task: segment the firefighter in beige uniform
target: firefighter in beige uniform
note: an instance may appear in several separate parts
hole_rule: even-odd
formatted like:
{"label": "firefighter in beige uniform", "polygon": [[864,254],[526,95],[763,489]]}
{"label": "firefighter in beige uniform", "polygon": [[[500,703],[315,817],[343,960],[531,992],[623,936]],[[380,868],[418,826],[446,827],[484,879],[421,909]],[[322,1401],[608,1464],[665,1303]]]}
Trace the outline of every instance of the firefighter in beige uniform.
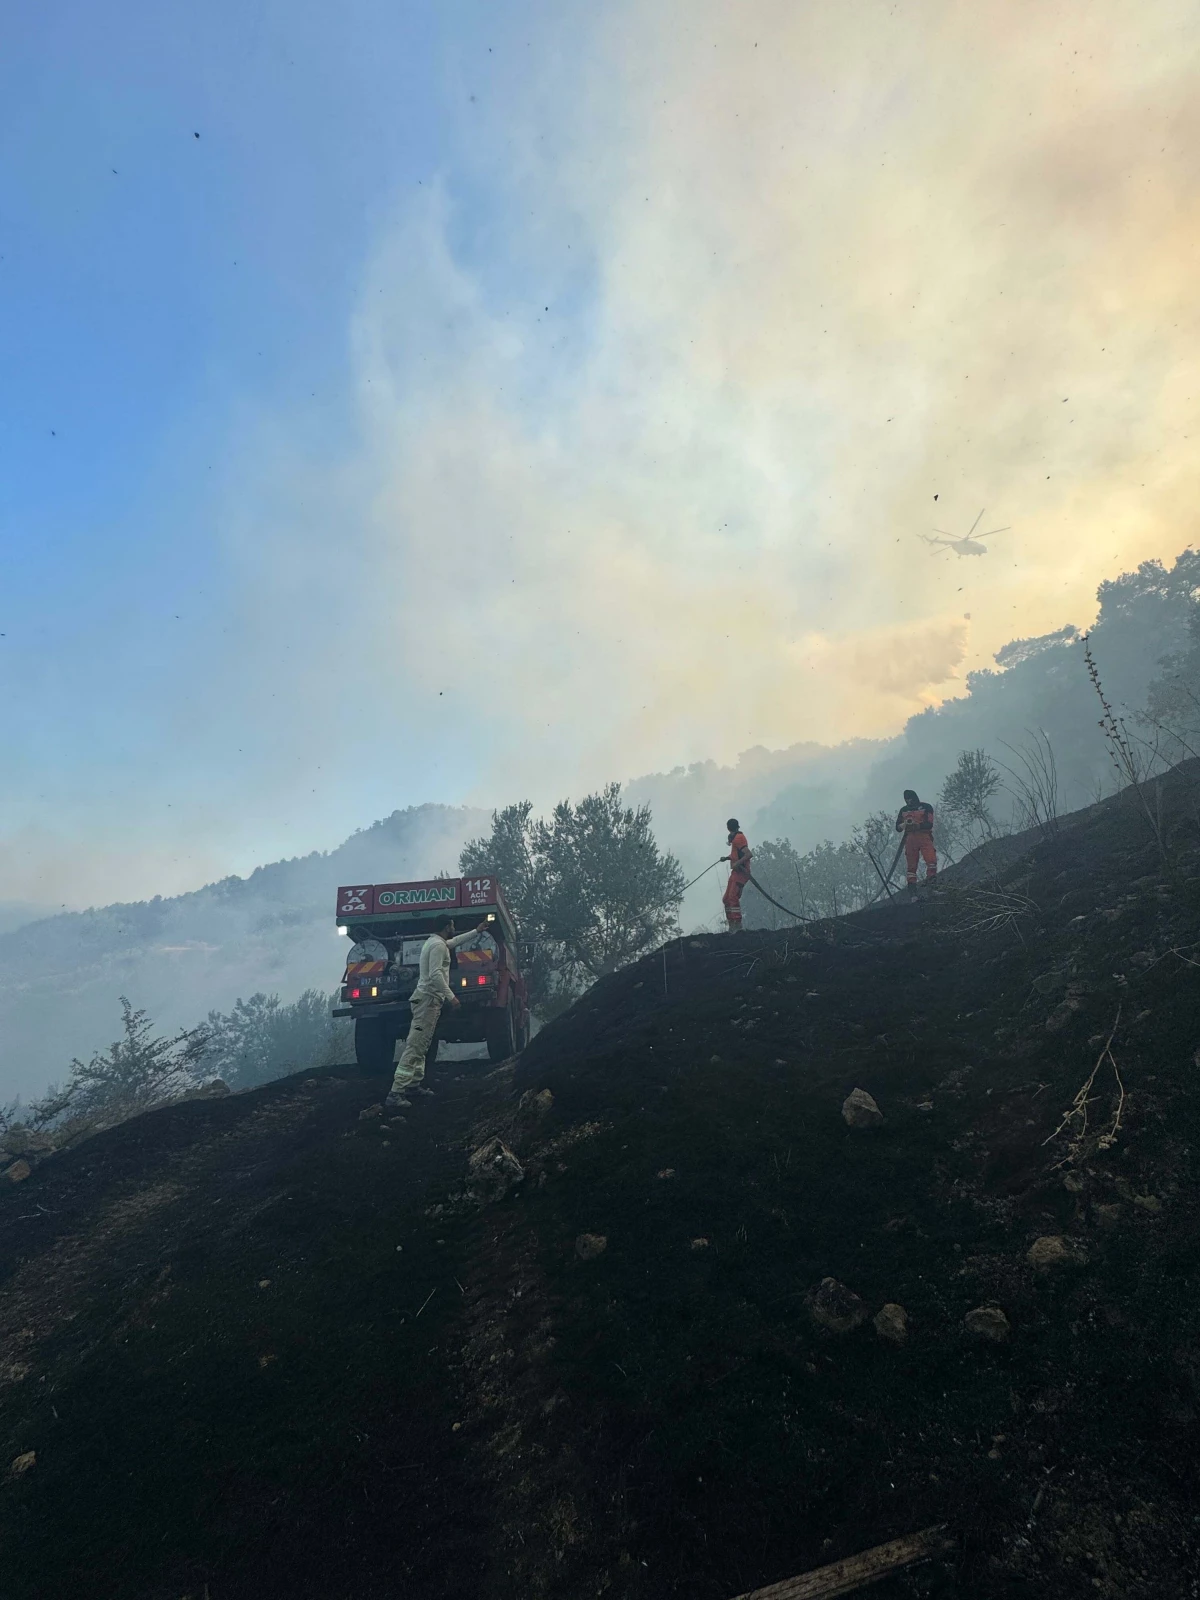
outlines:
{"label": "firefighter in beige uniform", "polygon": [[451,951],[467,944],[489,928],[485,920],[463,935],[453,936],[454,919],[447,917],[425,941],[419,959],[419,978],[412,995],[412,1022],[395,1073],[392,1088],[385,1102],[388,1107],[408,1107],[411,1103],[404,1094],[407,1089],[420,1087],[424,1076],[425,1063],[443,1005],[447,1003],[456,1008],[461,1004],[448,984]]}

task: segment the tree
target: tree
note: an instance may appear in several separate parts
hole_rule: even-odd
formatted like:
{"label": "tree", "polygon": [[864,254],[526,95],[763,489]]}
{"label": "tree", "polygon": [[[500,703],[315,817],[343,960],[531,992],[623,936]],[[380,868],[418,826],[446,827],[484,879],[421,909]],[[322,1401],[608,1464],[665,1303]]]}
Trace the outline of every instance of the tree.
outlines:
{"label": "tree", "polygon": [[122,1038],[112,1043],[105,1052],[94,1054],[88,1062],[72,1059],[66,1088],[52,1091],[36,1108],[42,1121],[71,1116],[101,1117],[106,1121],[120,1121],[198,1085],[200,1068],[209,1046],[208,1030],[204,1027],[182,1030],[170,1037],[154,1037],[152,1023],[145,1010],[135,1010],[128,999],[120,996],[122,1011]]}
{"label": "tree", "polygon": [[520,938],[518,960],[529,991],[531,1006],[544,1013],[555,1008],[553,997],[561,986],[558,978],[561,956],[547,933],[540,898],[540,885],[535,853],[535,826],[532,803],[524,800],[492,813],[492,833],[467,842],[460,855],[459,868],[464,876],[495,873],[517,918]]}
{"label": "tree", "polygon": [[937,813],[943,824],[944,843],[951,854],[962,842],[969,849],[996,835],[997,827],[988,803],[1002,786],[1001,773],[982,749],[960,751],[954,771],[945,779],[939,796]]}
{"label": "tree", "polygon": [[673,855],[660,853],[652,833],[650,807],[628,808],[621,805],[619,784],[614,782],[574,806],[568,801],[559,802],[549,820],[537,822],[534,832],[535,857],[539,868],[539,894],[547,930],[561,946],[571,975],[591,979],[615,970],[669,937],[675,928],[684,885],[684,872]]}
{"label": "tree", "polygon": [[882,810],[872,814],[852,830],[851,841],[867,863],[865,900],[869,902],[883,892],[888,870],[895,856],[898,839],[895,829],[895,820],[889,812]]}
{"label": "tree", "polygon": [[[754,848],[752,864],[754,877],[774,900],[806,917],[814,914],[803,885],[801,873],[802,858],[788,839],[763,841]],[[744,891],[742,905],[744,926],[750,930],[783,928],[794,925],[796,918],[788,915],[750,886]]]}
{"label": "tree", "polygon": [[[766,841],[754,848],[754,875],[768,895],[797,913],[802,921],[841,916],[871,902],[882,889],[881,876],[886,873],[894,838],[894,820],[882,811],[868,818],[854,829],[852,841],[835,844],[826,840],[801,856],[788,840]],[[795,921],[750,887],[743,898],[744,925],[753,929],[786,927]],[[881,863],[877,871],[871,854]]]}
{"label": "tree", "polygon": [[866,891],[866,874],[874,875],[873,870],[860,851],[849,843],[834,844],[827,839],[808,852],[800,861],[806,895],[818,917],[837,917],[860,908],[871,896]]}
{"label": "tree", "polygon": [[472,876],[492,872],[499,878],[507,898],[514,910],[530,905],[534,890],[537,868],[534,855],[534,823],[532,803],[526,799],[492,813],[492,830],[488,836],[467,842],[460,855],[459,867],[462,874]]}
{"label": "tree", "polygon": [[492,834],[466,844],[458,864],[463,875],[496,872],[521,926],[523,967],[535,1005],[544,1013],[594,979],[638,957],[674,932],[685,879],[675,856],[660,852],[652,832],[650,807],[623,807],[616,782],[574,804],[562,800],[547,819],[534,819],[528,800],[493,814]]}
{"label": "tree", "polygon": [[281,1004],[278,995],[254,994],[247,1001],[239,998],[230,1013],[209,1012],[206,1028],[209,1038],[206,1060],[207,1067],[232,1087],[248,1087],[308,1068],[333,1064],[348,1057],[351,1049],[346,1022],[331,1017],[331,1007],[338,998],[310,989],[289,1005]]}
{"label": "tree", "polygon": [[1164,657],[1161,662],[1162,674],[1149,685],[1146,707],[1137,720],[1159,732],[1165,741],[1167,754],[1173,762],[1200,754],[1200,606],[1193,603],[1189,609],[1187,646]]}

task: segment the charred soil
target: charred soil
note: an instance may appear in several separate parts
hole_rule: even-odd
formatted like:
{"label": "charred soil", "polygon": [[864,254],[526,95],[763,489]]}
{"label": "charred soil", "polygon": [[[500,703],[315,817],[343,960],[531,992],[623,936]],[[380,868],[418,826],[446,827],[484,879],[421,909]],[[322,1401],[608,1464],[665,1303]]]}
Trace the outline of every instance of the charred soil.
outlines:
{"label": "charred soil", "polygon": [[[937,1522],[950,1524],[955,1554],[877,1584],[875,1596],[1164,1598],[1200,1594],[1195,1448],[1200,1370],[1196,1173],[1200,1023],[1200,848],[1193,802],[1198,773],[1181,768],[1165,787],[1166,860],[1127,796],[951,871],[929,895],[800,931],[680,940],[601,982],[507,1067],[443,1063],[403,1124],[372,1115],[384,1088],[349,1068],[292,1078],[224,1101],[182,1103],[114,1129],[0,1187],[0,1464],[25,1460],[0,1483],[0,1571],[6,1596],[237,1600],[243,1597],[672,1597],[723,1600]],[[517,1155],[487,1195],[468,1187],[468,1156],[492,1138]],[[881,1126],[849,1126],[841,1108],[856,1087],[878,1103]]]}

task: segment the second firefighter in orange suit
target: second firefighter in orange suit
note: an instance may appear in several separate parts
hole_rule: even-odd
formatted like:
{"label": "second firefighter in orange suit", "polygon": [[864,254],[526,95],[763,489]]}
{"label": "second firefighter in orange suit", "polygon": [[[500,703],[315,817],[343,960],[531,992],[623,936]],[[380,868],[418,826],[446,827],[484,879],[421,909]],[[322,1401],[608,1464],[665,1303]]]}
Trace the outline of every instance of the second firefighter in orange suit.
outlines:
{"label": "second firefighter in orange suit", "polygon": [[750,877],[750,864],[752,856],[746,837],[740,830],[738,820],[730,818],[727,822],[729,837],[730,854],[727,858],[731,864],[731,871],[723,897],[728,931],[738,932],[742,931],[742,916],[740,901],[743,890]]}
{"label": "second firefighter in orange suit", "polygon": [[925,861],[925,883],[935,882],[937,874],[937,855],[933,840],[934,814],[932,806],[920,800],[915,791],[905,790],[904,795],[905,804],[898,813],[895,830],[902,834],[906,865],[906,880],[909,887],[916,887],[920,859]]}

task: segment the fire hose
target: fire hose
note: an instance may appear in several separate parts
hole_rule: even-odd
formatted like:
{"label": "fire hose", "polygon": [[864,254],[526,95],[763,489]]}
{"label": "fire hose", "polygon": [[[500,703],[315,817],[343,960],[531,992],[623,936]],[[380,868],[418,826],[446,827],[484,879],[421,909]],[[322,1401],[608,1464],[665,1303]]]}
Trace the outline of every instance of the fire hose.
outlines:
{"label": "fire hose", "polygon": [[882,882],[882,887],[868,904],[873,904],[879,900],[881,894],[886,892],[890,897],[892,893],[891,886],[891,879],[899,862],[904,849],[904,838],[902,837],[887,873],[884,877],[873,856],[870,857]]}
{"label": "fire hose", "polygon": [[[748,873],[746,878],[773,906],[799,921],[812,920],[788,908],[773,898],[752,875]],[[684,886],[684,892],[714,868],[728,861],[729,857],[720,857]]]}
{"label": "fire hose", "polygon": [[715,867],[719,865],[729,858],[723,857],[718,859],[705,868],[701,873],[684,885],[681,894],[685,892],[702,878]]}
{"label": "fire hose", "polygon": [[784,906],[773,898],[751,874],[747,874],[749,882],[773,905],[798,921],[813,920]]}
{"label": "fire hose", "polygon": [[[872,856],[872,862],[881,879],[882,887],[868,904],[874,904],[884,892],[891,896],[891,879],[899,862],[904,849],[904,841],[902,837],[885,877]],[[802,922],[812,919],[785,906],[773,898],[751,874],[747,874],[748,880],[768,902],[786,914]],[[720,857],[684,886],[684,892],[717,866],[727,861],[729,857]]]}

